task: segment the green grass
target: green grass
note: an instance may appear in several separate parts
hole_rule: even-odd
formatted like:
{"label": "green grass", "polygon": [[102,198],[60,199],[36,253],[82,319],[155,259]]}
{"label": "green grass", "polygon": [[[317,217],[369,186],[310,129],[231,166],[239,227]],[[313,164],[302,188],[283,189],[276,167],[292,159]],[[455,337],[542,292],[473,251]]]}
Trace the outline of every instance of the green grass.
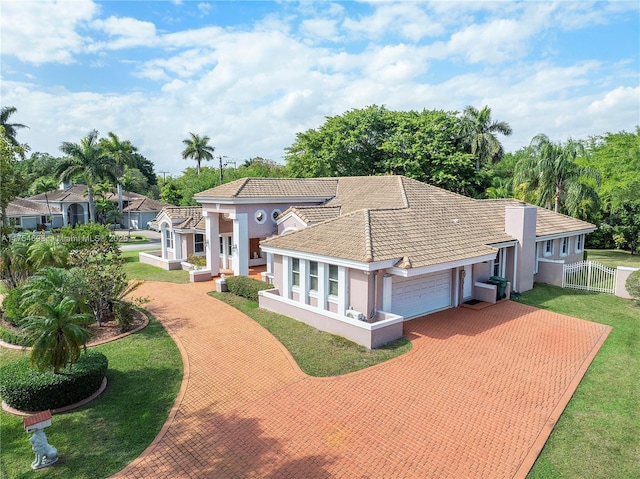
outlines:
{"label": "green grass", "polygon": [[375,350],[370,350],[344,338],[321,331],[288,317],[259,308],[257,303],[229,293],[221,293],[211,292],[210,295],[234,307],[253,319],[272,333],[290,352],[302,370],[307,374],[318,377],[326,377],[340,375],[359,370],[388,360],[403,354],[412,348],[412,343],[405,338],[401,338]]}
{"label": "green grass", "polygon": [[122,256],[125,260],[124,268],[128,279],[134,279],[148,281],[156,281],[185,284],[190,282],[188,271],[181,270],[169,271],[151,265],[145,264],[139,262],[139,251],[122,252]]}
{"label": "green grass", "polygon": [[[64,414],[54,415],[51,427],[45,429],[49,442],[58,449],[60,459],[54,467],[37,471],[38,478],[90,479],[107,477],[119,471],[141,454],[157,435],[165,421],[174,402],[181,383],[183,371],[181,357],[177,347],[163,328],[155,319],[151,319],[149,326],[140,332],[122,339],[95,347],[109,358],[108,386],[101,396],[83,408]],[[10,479],[36,477],[30,466],[33,456],[28,440],[30,436],[23,431],[22,418],[0,411],[2,449],[0,469],[0,477]],[[0,354],[0,365],[23,356],[25,352],[3,349]]]}
{"label": "green grass", "polygon": [[565,478],[570,479],[626,479],[640,476],[640,388],[640,307],[633,302],[610,295],[590,293],[537,284],[533,290],[523,294],[520,301],[533,306],[592,321],[613,326],[612,331],[591,365],[557,424],[536,463],[527,477],[531,479]]}
{"label": "green grass", "polygon": [[611,268],[615,268],[619,266],[633,267],[640,268],[640,255],[631,255],[628,251],[616,250],[601,250],[589,249],[587,258],[592,261],[600,263]]}

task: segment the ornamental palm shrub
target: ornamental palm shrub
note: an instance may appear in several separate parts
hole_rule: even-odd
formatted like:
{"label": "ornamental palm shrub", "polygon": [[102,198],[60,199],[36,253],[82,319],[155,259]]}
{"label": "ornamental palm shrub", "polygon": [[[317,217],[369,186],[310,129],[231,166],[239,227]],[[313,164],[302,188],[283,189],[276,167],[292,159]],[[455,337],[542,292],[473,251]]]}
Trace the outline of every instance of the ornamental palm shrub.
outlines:
{"label": "ornamental palm shrub", "polygon": [[32,314],[24,319],[22,328],[33,340],[31,355],[31,365],[42,371],[53,369],[54,374],[58,374],[61,369],[76,362],[91,336],[91,332],[83,327],[92,321],[91,315],[76,312],[78,307],[76,301],[72,298],[67,296],[58,303],[44,303],[39,306],[39,314]]}

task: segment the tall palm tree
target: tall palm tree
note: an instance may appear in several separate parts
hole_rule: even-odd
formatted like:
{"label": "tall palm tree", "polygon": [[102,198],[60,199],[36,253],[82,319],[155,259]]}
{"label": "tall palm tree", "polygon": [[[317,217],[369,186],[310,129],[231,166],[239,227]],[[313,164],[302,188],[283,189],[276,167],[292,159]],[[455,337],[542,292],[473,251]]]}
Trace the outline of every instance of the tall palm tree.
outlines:
{"label": "tall palm tree", "polygon": [[514,176],[515,184],[525,184],[526,190],[535,192],[537,197],[537,204],[558,212],[562,210],[573,216],[579,216],[586,202],[597,208],[599,203],[596,189],[600,181],[600,176],[598,172],[591,168],[581,166],[575,161],[580,157],[586,155],[586,151],[582,143],[570,139],[565,143],[554,143],[543,133],[533,138],[528,150],[529,154],[520,159],[516,165]]}
{"label": "tall palm tree", "polygon": [[67,296],[59,302],[49,303],[43,303],[40,308],[40,314],[34,314],[25,318],[22,329],[30,335],[34,340],[31,352],[31,363],[42,371],[52,368],[55,374],[68,365],[74,364],[79,358],[82,350],[86,348],[86,344],[91,336],[91,332],[83,327],[91,322],[91,316],[84,313],[78,313],[76,301],[72,298]]}
{"label": "tall palm tree", "polygon": [[18,146],[19,144],[17,140],[16,141],[17,129],[28,128],[27,126],[22,124],[16,123],[8,123],[10,116],[17,112],[17,107],[9,106],[7,107],[2,107],[0,111],[0,125],[4,126],[5,130],[5,134],[13,146]]}
{"label": "tall palm tree", "polygon": [[50,221],[52,221],[52,216],[50,204],[48,198],[48,192],[56,189],[58,185],[57,181],[53,178],[49,176],[44,176],[36,179],[30,188],[30,192],[34,195],[44,193],[47,207],[49,214]]}
{"label": "tall palm tree", "polygon": [[[106,156],[110,157],[114,161],[118,168],[116,174],[119,178],[123,174],[126,166],[136,167],[135,155],[137,148],[128,140],[121,141],[115,133],[109,131],[108,137],[100,140],[100,145],[103,149]],[[118,203],[118,210],[121,215],[123,211],[122,186],[119,181],[117,185]]]}
{"label": "tall palm tree", "polygon": [[468,149],[476,158],[476,170],[480,170],[481,165],[491,162],[496,162],[501,158],[504,152],[502,145],[495,134],[501,134],[508,136],[512,134],[512,129],[508,123],[502,122],[492,121],[491,116],[491,109],[486,105],[480,110],[472,106],[467,106],[463,111],[461,122],[461,129],[460,134]]}
{"label": "tall palm tree", "polygon": [[197,163],[197,174],[200,175],[201,161],[204,160],[209,161],[213,159],[213,154],[216,148],[208,144],[210,138],[206,135],[200,136],[190,132],[190,137],[182,141],[186,146],[182,153],[183,159],[194,159]]}
{"label": "tall palm tree", "polygon": [[102,148],[100,148],[98,140],[98,131],[92,130],[81,140],[80,144],[67,142],[63,142],[59,149],[68,156],[59,165],[57,171],[60,176],[60,181],[67,181],[77,174],[82,174],[87,185],[88,200],[89,204],[90,221],[95,222],[95,208],[93,196],[93,189],[96,183],[103,179],[116,181],[117,173],[117,168],[113,159],[105,155]]}

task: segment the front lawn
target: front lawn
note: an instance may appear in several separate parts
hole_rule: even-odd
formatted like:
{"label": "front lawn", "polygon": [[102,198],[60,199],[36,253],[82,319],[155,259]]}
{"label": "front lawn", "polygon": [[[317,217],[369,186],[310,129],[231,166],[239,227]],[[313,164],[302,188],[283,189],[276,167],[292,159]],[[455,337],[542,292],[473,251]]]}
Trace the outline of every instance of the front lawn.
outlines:
{"label": "front lawn", "polygon": [[405,338],[401,338],[375,350],[370,350],[342,337],[318,330],[308,325],[285,316],[259,308],[257,303],[229,293],[221,293],[211,292],[210,295],[234,307],[248,316],[271,332],[290,352],[302,370],[307,374],[318,377],[326,377],[340,375],[366,368],[398,356],[412,349],[412,343]]}
{"label": "front lawn", "polygon": [[587,259],[602,264],[611,268],[615,268],[618,266],[622,266],[640,268],[640,255],[631,255],[629,251],[615,250],[603,250],[589,249],[587,252]]}
{"label": "front lawn", "polygon": [[124,268],[128,279],[132,279],[149,281],[156,281],[183,284],[189,283],[189,271],[179,270],[170,271],[147,264],[139,263],[139,255],[140,251],[128,251],[121,254],[125,261]]}
{"label": "front lawn", "polygon": [[[60,460],[53,467],[34,472],[29,465],[34,458],[29,441],[29,435],[24,432],[22,418],[0,411],[2,447],[0,477],[17,478],[39,477],[73,479],[105,478],[119,471],[141,454],[157,435],[167,418],[181,384],[183,372],[181,357],[178,348],[158,321],[152,318],[149,325],[143,330],[127,337],[95,348],[105,354],[109,361],[108,386],[101,396],[83,408],[67,413],[53,416],[52,425],[45,430],[49,443],[58,449]],[[2,349],[0,353],[0,366],[27,353],[20,351]]]}
{"label": "front lawn", "polygon": [[523,294],[520,301],[533,306],[592,321],[613,326],[613,329],[591,365],[557,424],[536,463],[527,477],[531,479],[571,478],[580,479],[625,479],[640,476],[640,423],[638,416],[640,409],[640,309],[634,302],[609,295],[570,290],[548,285],[536,284],[534,289]]}

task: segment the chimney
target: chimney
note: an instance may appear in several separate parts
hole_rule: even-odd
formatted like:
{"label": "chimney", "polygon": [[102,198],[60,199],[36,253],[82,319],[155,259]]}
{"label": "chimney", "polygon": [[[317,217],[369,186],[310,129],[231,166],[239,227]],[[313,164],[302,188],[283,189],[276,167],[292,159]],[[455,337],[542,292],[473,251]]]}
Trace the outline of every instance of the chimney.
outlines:
{"label": "chimney", "polygon": [[505,232],[515,238],[518,242],[516,248],[517,252],[516,263],[516,274],[513,289],[520,291],[526,291],[533,288],[533,280],[535,269],[537,207],[523,203],[517,205],[505,206]]}

